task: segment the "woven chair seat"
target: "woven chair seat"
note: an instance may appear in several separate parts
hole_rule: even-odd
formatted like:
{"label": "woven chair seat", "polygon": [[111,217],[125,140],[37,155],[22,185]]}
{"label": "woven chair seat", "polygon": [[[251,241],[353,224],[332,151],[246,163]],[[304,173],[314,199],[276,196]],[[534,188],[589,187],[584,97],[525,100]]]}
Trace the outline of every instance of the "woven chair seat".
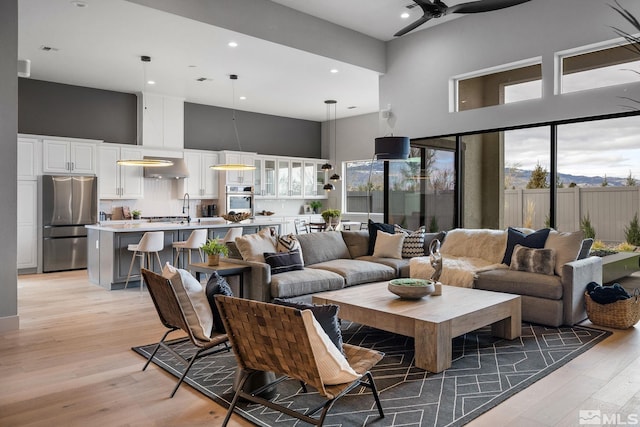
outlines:
{"label": "woven chair seat", "polygon": [[[322,382],[317,364],[300,310],[285,306],[225,296],[217,294],[216,302],[239,367],[244,372],[222,426],[226,426],[239,398],[266,406],[314,425],[322,425],[327,413],[336,400],[358,386],[370,387],[381,418],[384,415],[370,369],[383,358],[383,354],[377,351],[347,344],[342,346],[349,364],[362,377],[348,383],[333,385],[326,385]],[[273,372],[278,375],[298,380],[304,385],[312,386],[319,394],[327,399],[325,403],[304,413],[298,412],[260,397],[260,392],[271,384],[249,392],[243,389],[243,385],[251,374],[258,371]],[[319,418],[312,418],[321,408],[322,412]]]}

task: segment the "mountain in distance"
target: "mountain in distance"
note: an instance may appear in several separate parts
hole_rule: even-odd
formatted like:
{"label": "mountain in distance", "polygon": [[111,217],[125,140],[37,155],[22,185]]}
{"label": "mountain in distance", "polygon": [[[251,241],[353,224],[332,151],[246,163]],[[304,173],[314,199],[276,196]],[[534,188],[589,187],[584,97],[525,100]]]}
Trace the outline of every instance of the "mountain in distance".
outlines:
{"label": "mountain in distance", "polygon": [[[597,187],[601,186],[605,176],[592,176],[576,175],[559,173],[558,175],[560,180],[566,189],[572,182],[581,187]],[[516,189],[525,188],[531,176],[532,170],[515,169],[505,168],[505,177],[511,176],[511,186],[515,187]],[[627,178],[608,176],[606,178],[609,186],[615,187],[626,186]]]}

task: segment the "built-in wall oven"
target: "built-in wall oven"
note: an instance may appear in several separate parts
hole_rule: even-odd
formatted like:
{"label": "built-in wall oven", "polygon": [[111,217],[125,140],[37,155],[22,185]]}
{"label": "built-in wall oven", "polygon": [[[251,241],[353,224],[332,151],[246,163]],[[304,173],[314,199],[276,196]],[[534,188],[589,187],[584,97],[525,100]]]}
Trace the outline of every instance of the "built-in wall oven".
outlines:
{"label": "built-in wall oven", "polygon": [[227,213],[232,212],[241,213],[246,212],[252,215],[254,214],[254,186],[226,186],[226,205]]}

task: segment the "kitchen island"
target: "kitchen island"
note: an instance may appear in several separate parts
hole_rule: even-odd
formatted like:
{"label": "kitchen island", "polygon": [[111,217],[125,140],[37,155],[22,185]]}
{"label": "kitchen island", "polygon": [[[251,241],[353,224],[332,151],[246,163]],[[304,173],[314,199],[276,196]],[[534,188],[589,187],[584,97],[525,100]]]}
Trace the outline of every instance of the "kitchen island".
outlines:
{"label": "kitchen island", "polygon": [[[275,228],[278,232],[282,226],[282,222],[278,218],[268,219],[245,220],[239,223],[233,223],[225,221],[216,221],[194,220],[190,222],[107,221],[94,225],[87,225],[88,232],[87,251],[87,269],[90,282],[110,290],[123,288],[129,269],[133,253],[127,249],[129,244],[137,244],[146,231],[164,231],[165,244],[160,256],[162,263],[169,262],[173,265],[174,257],[172,246],[173,242],[187,240],[192,230],[204,228],[208,229],[208,238],[223,238],[230,228],[242,227],[244,234],[251,234],[268,227]],[[135,261],[129,286],[139,287],[140,274],[139,262]],[[156,265],[158,260],[152,260],[154,271],[160,271],[161,266]],[[180,260],[180,266],[186,266],[186,256]]]}

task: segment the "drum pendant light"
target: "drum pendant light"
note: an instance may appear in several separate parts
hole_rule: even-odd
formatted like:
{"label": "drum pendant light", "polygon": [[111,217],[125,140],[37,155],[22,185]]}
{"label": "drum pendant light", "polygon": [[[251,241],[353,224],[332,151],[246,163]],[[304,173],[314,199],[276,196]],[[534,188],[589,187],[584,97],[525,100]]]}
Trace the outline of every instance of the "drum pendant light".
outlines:
{"label": "drum pendant light", "polygon": [[[330,124],[331,120],[330,111],[330,107],[331,103],[335,104],[336,100],[325,100],[326,110],[326,116],[327,120],[326,120],[328,128],[329,142],[330,144],[331,140]],[[328,171],[333,169],[333,165],[327,161],[327,162],[322,165],[321,169],[325,171]],[[325,188],[325,191],[329,189]]]}

